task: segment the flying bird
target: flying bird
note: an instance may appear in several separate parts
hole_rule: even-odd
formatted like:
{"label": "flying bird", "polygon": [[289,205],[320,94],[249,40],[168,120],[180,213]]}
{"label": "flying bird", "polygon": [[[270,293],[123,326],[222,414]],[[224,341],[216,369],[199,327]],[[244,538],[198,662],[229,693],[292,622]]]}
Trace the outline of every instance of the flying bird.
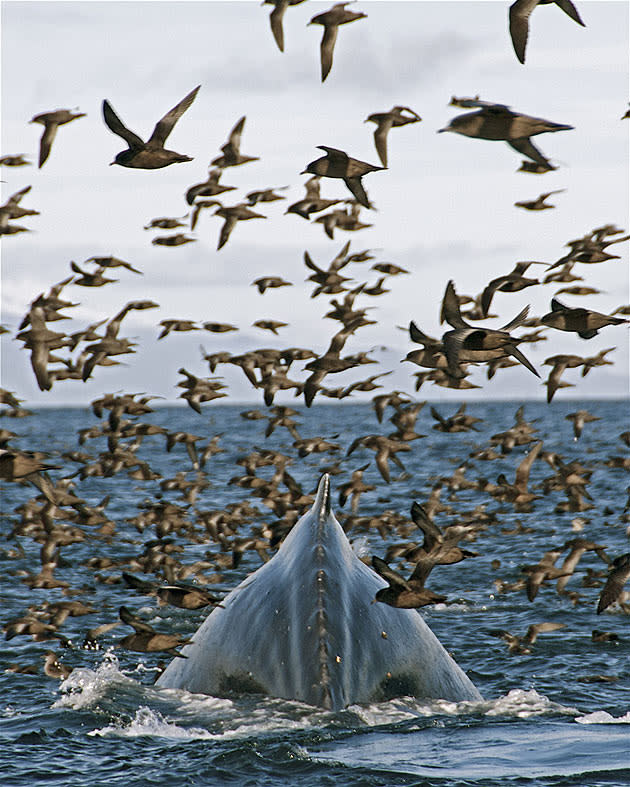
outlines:
{"label": "flying bird", "polygon": [[525,54],[529,31],[529,18],[534,9],[539,5],[555,3],[563,11],[581,26],[586,27],[574,4],[569,0],[516,0],[509,8],[509,28],[514,50],[520,63],[525,64]]}
{"label": "flying bird", "polygon": [[527,316],[528,306],[501,329],[496,330],[471,326],[465,322],[461,316],[459,305],[453,282],[449,280],[444,296],[442,309],[445,319],[454,330],[446,332],[442,338],[449,374],[458,380],[466,376],[460,366],[460,362],[483,362],[504,356],[511,355],[538,377],[538,373],[516,345],[520,340],[508,334],[511,329],[519,326]]}
{"label": "flying bird", "polygon": [[447,127],[440,129],[438,133],[449,131],[474,138],[505,141],[515,150],[543,167],[552,168],[550,163],[542,153],[531,143],[531,137],[542,133],[572,130],[573,126],[553,122],[512,111],[508,106],[501,104],[491,104],[476,111],[459,115],[452,119]]}
{"label": "flying bird", "polygon": [[392,127],[397,127],[421,121],[422,119],[416,112],[407,107],[396,105],[390,111],[370,114],[364,122],[373,122],[378,125],[374,132],[374,137],[376,149],[383,166],[387,168],[387,139],[389,131]]}
{"label": "flying bird", "polygon": [[44,131],[40,143],[40,147],[38,167],[41,168],[50,155],[51,148],[59,126],[70,122],[75,119],[85,116],[85,113],[74,113],[70,110],[64,109],[60,109],[53,111],[39,114],[33,117],[30,122],[44,124]]}
{"label": "flying bird", "polygon": [[536,199],[532,200],[518,201],[513,204],[517,207],[520,207],[527,210],[533,211],[537,211],[555,208],[555,206],[546,203],[547,198],[554,194],[563,192],[566,189],[559,189],[544,193],[539,195]]}
{"label": "flying bird", "polygon": [[319,176],[343,179],[346,185],[358,202],[366,208],[372,207],[361,181],[362,177],[371,172],[386,169],[350,157],[344,151],[319,144],[318,148],[325,151],[326,155],[309,163],[304,171],[299,174],[311,173]]}
{"label": "flying bird", "polygon": [[284,53],[284,43],[283,20],[286,9],[290,6],[301,4],[305,0],[263,0],[263,4],[272,4],[274,7],[270,15],[270,24],[272,33],[275,41],[280,51]]}
{"label": "flying bird", "polygon": [[221,148],[222,155],[212,160],[210,165],[222,169],[232,166],[236,166],[253,161],[259,160],[259,158],[245,155],[240,153],[240,148],[241,138],[247,116],[242,116],[232,129],[229,135],[228,140]]}
{"label": "flying bird", "polygon": [[339,25],[348,23],[368,16],[364,13],[347,10],[346,7],[350,2],[336,3],[332,8],[325,12],[318,14],[312,18],[308,24],[318,24],[324,26],[324,31],[320,46],[321,74],[321,81],[324,82],[328,75],[332,67],[333,61],[333,54],[338,32]]}
{"label": "flying bird", "polygon": [[165,142],[179,119],[192,104],[200,87],[199,85],[175,106],[157,123],[149,140],[145,143],[140,137],[125,126],[116,114],[108,101],[104,99],[102,107],[105,123],[112,132],[121,137],[128,143],[128,149],[118,153],[111,164],[117,164],[125,167],[145,169],[154,169],[166,167],[174,163],[191,161],[192,157],[163,148]]}
{"label": "flying bird", "polygon": [[568,332],[574,332],[583,339],[593,338],[601,328],[611,325],[617,325],[630,322],[626,319],[609,316],[592,310],[581,308],[569,308],[554,298],[550,301],[552,311],[542,316],[539,320],[549,327]]}

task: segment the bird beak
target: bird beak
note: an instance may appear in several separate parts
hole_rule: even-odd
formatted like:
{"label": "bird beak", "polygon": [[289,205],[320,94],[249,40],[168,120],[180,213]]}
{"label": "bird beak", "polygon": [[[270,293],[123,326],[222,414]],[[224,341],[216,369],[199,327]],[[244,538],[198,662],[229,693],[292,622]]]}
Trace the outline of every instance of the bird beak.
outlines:
{"label": "bird beak", "polygon": [[438,133],[442,133],[445,132],[450,131],[450,129],[449,127],[445,127],[445,128],[440,129],[436,132]]}
{"label": "bird beak", "polygon": [[306,174],[311,174],[307,171],[309,170],[304,170],[298,174],[301,174],[299,175]]}
{"label": "bird beak", "polygon": [[113,161],[109,163],[109,166],[115,165],[116,163],[116,161]]}

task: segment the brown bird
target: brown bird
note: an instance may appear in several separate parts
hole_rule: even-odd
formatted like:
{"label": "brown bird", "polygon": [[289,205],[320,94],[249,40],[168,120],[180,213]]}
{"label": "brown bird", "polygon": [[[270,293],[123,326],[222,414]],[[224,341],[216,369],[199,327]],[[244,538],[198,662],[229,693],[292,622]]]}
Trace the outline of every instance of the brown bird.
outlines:
{"label": "brown bird", "polygon": [[314,175],[304,184],[306,192],[305,198],[294,203],[285,211],[285,214],[294,213],[309,221],[310,214],[319,212],[342,201],[338,199],[325,199],[320,197],[320,176]]}
{"label": "brown bird", "polygon": [[163,338],[169,334],[172,331],[180,332],[196,330],[200,330],[195,321],[189,320],[182,320],[170,319],[168,320],[162,320],[159,324],[163,329],[158,337],[158,340]]}
{"label": "brown bird", "polygon": [[425,579],[424,572],[425,568],[421,560],[407,581],[399,573],[390,568],[386,562],[376,556],[372,556],[372,566],[377,573],[389,583],[389,587],[378,590],[375,596],[375,600],[398,608],[417,608],[446,601],[446,597],[438,594],[423,586]]}
{"label": "brown bird", "polygon": [[538,279],[526,278],[524,274],[531,264],[545,264],[529,261],[527,262],[517,262],[513,270],[508,274],[493,279],[483,290],[480,301],[481,311],[484,318],[488,317],[490,307],[495,291],[508,292],[516,292],[539,283]]}
{"label": "brown bird", "polygon": [[527,315],[528,307],[502,328],[495,330],[470,326],[462,319],[458,301],[453,282],[449,280],[443,300],[442,311],[446,320],[454,329],[445,333],[442,338],[450,375],[455,378],[462,378],[466,376],[460,366],[460,362],[483,362],[504,356],[511,355],[538,377],[538,373],[516,345],[519,340],[509,335],[509,330],[518,326]]}
{"label": "brown bird", "polygon": [[539,5],[555,3],[563,11],[581,26],[585,26],[574,4],[569,0],[517,0],[509,8],[509,30],[515,52],[520,63],[525,64],[525,54],[529,31],[529,18],[533,10]]}
{"label": "brown bird", "polygon": [[223,169],[232,166],[236,166],[253,161],[259,160],[259,157],[252,157],[240,153],[240,146],[243,129],[246,120],[246,116],[242,116],[237,122],[230,132],[227,142],[221,147],[222,155],[212,160],[210,165]]}
{"label": "brown bird", "polygon": [[553,208],[556,206],[545,203],[547,198],[556,193],[562,193],[567,189],[558,189],[546,193],[540,194],[535,200],[518,201],[513,204],[517,207],[520,207],[532,211],[539,211]]}
{"label": "brown bird", "polygon": [[626,553],[613,559],[610,565],[610,572],[607,580],[602,590],[598,601],[597,614],[602,612],[615,601],[620,597],[624,586],[630,577],[630,553]]}
{"label": "brown bird", "polygon": [[252,285],[258,288],[260,294],[264,294],[267,288],[279,288],[285,286],[292,286],[292,283],[288,282],[277,276],[268,276],[253,280]]}
{"label": "brown bird", "polygon": [[544,383],[547,387],[547,403],[551,402],[556,391],[561,387],[572,387],[573,384],[561,381],[561,376],[567,368],[576,368],[584,364],[584,359],[575,355],[558,355],[547,358],[542,364],[552,366],[548,379]]}
{"label": "brown bird", "polygon": [[0,156],[0,166],[18,167],[21,166],[30,165],[30,162],[25,158],[25,154],[15,154],[9,155]]}
{"label": "brown bird", "polygon": [[294,6],[302,3],[305,0],[263,0],[263,4],[272,4],[274,7],[270,15],[270,24],[272,33],[275,41],[280,51],[284,53],[284,44],[283,21],[284,13],[289,6]]}
{"label": "brown bird", "polygon": [[509,653],[527,654],[531,652],[527,646],[534,644],[539,634],[558,630],[566,627],[566,624],[555,622],[544,622],[530,625],[524,637],[520,637],[505,630],[490,630],[490,635],[500,638],[507,642]]}
{"label": "brown bird", "polygon": [[271,331],[274,335],[278,335],[278,329],[289,325],[288,323],[276,320],[268,320],[262,319],[254,322],[252,325],[259,328],[263,330],[267,330]]}
{"label": "brown bird", "polygon": [[178,636],[156,632],[151,626],[132,613],[124,605],[119,608],[119,615],[121,620],[134,628],[135,633],[127,636],[120,640],[119,645],[126,649],[138,652],[167,652],[174,656],[185,658],[176,648],[182,645],[190,643],[192,641]]}
{"label": "brown bird", "polygon": [[81,269],[73,260],[70,264],[71,270],[75,273],[80,274],[79,278],[74,279],[73,284],[86,287],[98,287],[103,286],[108,283],[114,283],[118,281],[104,276],[105,269],[99,265],[94,271],[88,271]]}
{"label": "brown bird", "polygon": [[538,564],[523,567],[522,571],[528,575],[526,585],[527,597],[529,601],[533,601],[537,594],[542,582],[546,579],[552,579],[561,577],[565,573],[555,566],[555,563],[562,553],[563,549],[554,549],[545,553]]}
{"label": "brown bird", "polygon": [[285,197],[276,193],[276,191],[288,189],[289,186],[277,187],[251,191],[245,195],[249,205],[253,206],[261,202],[270,202],[287,199]]}
{"label": "brown bird", "polygon": [[547,132],[557,132],[563,130],[573,130],[572,126],[553,122],[515,112],[505,105],[498,104],[483,107],[477,111],[457,116],[450,121],[449,125],[437,133],[449,131],[475,138],[493,140],[502,140],[518,152],[545,167],[551,167],[550,163],[531,141],[532,136]]}
{"label": "brown bird", "polygon": [[186,226],[186,223],[177,218],[163,217],[151,219],[148,224],[143,227],[146,230],[157,228],[162,229],[174,229],[182,226]]}
{"label": "brown bird", "polygon": [[353,514],[357,513],[360,497],[363,493],[374,490],[376,486],[364,483],[363,478],[364,471],[369,467],[369,462],[351,473],[351,480],[339,486],[339,503],[340,507],[344,506],[349,497],[351,501],[351,509]]}
{"label": "brown bird", "polygon": [[378,125],[374,133],[375,146],[383,167],[387,167],[387,139],[389,131],[392,127],[397,127],[421,121],[423,119],[415,112],[408,107],[396,105],[388,112],[375,113],[371,114],[364,122],[373,122]]}
{"label": "brown bird", "polygon": [[188,204],[192,206],[197,197],[213,197],[218,195],[227,191],[235,190],[237,187],[221,185],[219,183],[223,170],[219,168],[215,169],[211,167],[208,172],[208,177],[205,182],[193,185],[187,191],[185,196]]}
{"label": "brown bird", "polygon": [[324,26],[324,31],[320,46],[321,76],[321,81],[324,82],[332,67],[333,61],[333,54],[338,32],[339,25],[352,22],[367,16],[365,13],[347,10],[346,6],[350,4],[349,2],[342,2],[334,5],[328,11],[318,14],[312,18],[308,24],[318,24]]}
{"label": "brown bird", "polygon": [[167,236],[159,236],[152,239],[152,244],[161,246],[174,247],[184,245],[191,242],[195,242],[196,238],[189,237],[182,233],[176,233],[178,234]]}
{"label": "brown bird", "polygon": [[213,215],[218,215],[225,219],[221,230],[217,247],[217,250],[221,249],[227,242],[231,233],[238,221],[259,218],[265,218],[267,217],[250,210],[243,202],[233,206],[218,208]]}
{"label": "brown bird", "polygon": [[54,140],[59,126],[70,122],[75,119],[85,116],[85,113],[74,113],[70,110],[64,109],[58,109],[58,110],[47,112],[34,116],[30,122],[44,124],[44,131],[40,143],[40,147],[38,167],[41,168],[49,156],[52,144]]}
{"label": "brown bird", "polygon": [[108,101],[104,100],[102,105],[104,121],[111,131],[125,140],[129,149],[119,152],[111,163],[130,168],[153,169],[165,167],[175,163],[192,161],[191,157],[164,148],[165,142],[179,119],[192,104],[201,86],[197,86],[165,115],[156,125],[150,138],[146,143],[137,135],[126,127],[116,114]]}
{"label": "brown bird", "polygon": [[371,172],[386,169],[349,157],[344,151],[319,144],[318,148],[325,151],[326,155],[309,163],[306,168],[301,174],[310,173],[324,177],[338,178],[342,179],[357,201],[366,208],[372,207],[361,181],[362,177]]}
{"label": "brown bird", "polygon": [[574,434],[576,440],[579,439],[582,433],[585,423],[600,420],[600,418],[591,414],[586,410],[582,409],[570,414],[566,415],[564,419],[572,421]]}
{"label": "brown bird", "polygon": [[592,310],[581,308],[569,308],[554,298],[550,301],[552,311],[540,317],[541,322],[549,327],[559,330],[577,333],[582,339],[590,339],[597,335],[601,328],[611,325],[617,325],[630,322],[626,319],[609,316]]}

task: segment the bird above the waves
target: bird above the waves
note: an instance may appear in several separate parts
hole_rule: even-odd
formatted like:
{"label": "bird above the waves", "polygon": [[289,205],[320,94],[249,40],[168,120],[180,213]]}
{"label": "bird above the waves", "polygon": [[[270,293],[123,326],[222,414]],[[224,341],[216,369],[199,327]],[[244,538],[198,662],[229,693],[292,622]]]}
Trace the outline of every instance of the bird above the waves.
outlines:
{"label": "bird above the waves", "polygon": [[548,160],[531,142],[531,137],[546,132],[556,132],[564,130],[573,130],[573,126],[553,122],[512,111],[508,106],[501,104],[491,104],[476,111],[459,115],[452,119],[447,127],[440,129],[438,133],[448,131],[479,139],[496,140],[504,141],[515,150],[540,165],[547,167],[551,166]]}
{"label": "bird above the waves", "polygon": [[244,203],[240,203],[233,206],[218,208],[213,215],[217,215],[224,218],[224,223],[221,229],[217,247],[217,250],[221,249],[227,242],[231,233],[238,221],[260,218],[266,218],[268,217],[250,210]]}
{"label": "bird above the waves", "polygon": [[566,415],[564,419],[572,421],[574,434],[576,440],[580,438],[585,424],[593,421],[602,420],[598,417],[593,415],[586,410],[581,409],[573,413]]}
{"label": "bird above the waves", "polygon": [[538,377],[538,373],[516,345],[520,341],[509,334],[510,330],[518,326],[527,315],[528,306],[502,328],[498,330],[470,326],[462,318],[453,281],[448,281],[442,304],[442,312],[446,320],[453,329],[443,335],[442,340],[447,361],[449,374],[455,379],[466,376],[460,366],[460,362],[481,362],[511,355]]}
{"label": "bird above the waves", "polygon": [[523,567],[522,571],[527,574],[526,589],[527,597],[530,602],[534,600],[543,581],[547,579],[556,579],[564,576],[566,572],[555,566],[556,561],[562,554],[563,548],[546,551],[537,564]]}
{"label": "bird above the waves", "polygon": [[350,157],[344,151],[319,144],[318,148],[325,151],[326,155],[309,163],[306,168],[301,174],[310,173],[324,177],[338,178],[342,179],[357,201],[366,208],[372,207],[361,181],[362,177],[371,172],[386,169]]}
{"label": "bird above the waves", "polygon": [[564,331],[577,333],[583,339],[593,338],[601,328],[611,325],[617,325],[630,322],[626,319],[609,316],[592,310],[581,308],[569,308],[554,298],[551,301],[551,311],[540,318],[542,323],[549,327]]}
{"label": "bird above the waves", "polygon": [[73,111],[65,109],[59,109],[54,111],[42,113],[33,117],[30,122],[44,124],[44,131],[40,143],[38,167],[41,168],[48,158],[50,153],[53,142],[56,136],[58,127],[81,117],[85,117],[85,113],[74,113]]}
{"label": "bird above the waves", "polygon": [[122,576],[127,586],[143,594],[157,596],[160,602],[185,609],[199,609],[209,606],[220,606],[219,599],[212,594],[200,587],[180,584],[168,585],[141,579],[123,570]]}
{"label": "bird above the waves", "polygon": [[630,578],[630,553],[625,553],[612,560],[610,567],[610,572],[607,580],[600,594],[597,609],[597,615],[602,612],[621,596],[622,591],[625,584]]}
{"label": "bird above the waves", "polygon": [[543,362],[543,365],[548,365],[552,367],[548,378],[545,383],[547,387],[547,403],[551,402],[556,391],[561,387],[572,387],[572,384],[561,381],[561,376],[567,368],[576,368],[584,364],[584,358],[574,355],[564,354],[550,357]]}
{"label": "bird above the waves", "polygon": [[408,580],[404,579],[399,573],[390,568],[386,562],[376,556],[372,556],[372,566],[377,573],[389,583],[389,587],[378,590],[375,596],[375,600],[398,608],[417,608],[446,601],[446,597],[438,594],[424,587],[424,566],[422,561],[419,562]]}
{"label": "bird above the waves", "polygon": [[222,169],[232,166],[238,166],[253,161],[259,160],[259,157],[253,157],[241,154],[240,150],[241,138],[246,120],[246,116],[242,116],[237,122],[230,132],[227,142],[221,147],[222,155],[212,160],[210,165]]}
{"label": "bird above the waves", "polygon": [[360,496],[366,492],[373,491],[376,487],[363,481],[363,473],[369,467],[369,463],[353,471],[349,482],[339,485],[339,504],[342,508],[350,497],[351,503],[351,509],[353,514],[357,513]]}
{"label": "bird above the waves", "polygon": [[465,533],[459,526],[447,527],[443,532],[433,521],[425,507],[414,501],[411,507],[411,518],[424,535],[423,543],[419,549],[414,550],[414,554],[424,560],[424,580],[435,565],[451,565],[472,557],[477,557],[478,553],[460,548],[458,544]]}
{"label": "bird above the waves", "polygon": [[498,629],[490,631],[490,635],[503,639],[508,645],[508,649],[510,653],[516,653],[524,655],[530,653],[530,649],[526,646],[534,644],[539,634],[558,630],[566,627],[566,624],[557,622],[542,622],[535,624],[531,624],[523,637],[512,634],[506,630]]}
{"label": "bird above the waves", "polygon": [[520,63],[525,64],[525,54],[529,31],[529,16],[538,5],[554,3],[577,23],[585,28],[585,25],[571,0],[516,0],[509,8],[509,30],[515,52]]}
{"label": "bird above the waves", "polygon": [[375,146],[381,162],[387,168],[387,142],[388,134],[391,128],[419,122],[423,119],[414,111],[408,107],[397,105],[387,112],[383,112],[370,114],[364,122],[373,122],[377,124],[374,134]]}
{"label": "bird above the waves", "polygon": [[102,107],[105,123],[112,132],[121,137],[127,142],[128,146],[126,150],[119,152],[111,163],[130,168],[151,169],[163,168],[172,164],[191,161],[192,157],[169,150],[164,147],[166,141],[178,120],[194,101],[200,86],[197,86],[158,121],[151,136],[146,143],[140,137],[125,126],[116,114],[108,101],[104,99]]}
{"label": "bird above the waves", "polygon": [[263,4],[272,4],[274,7],[270,14],[270,24],[272,33],[275,41],[280,51],[284,53],[284,41],[283,20],[285,12],[288,7],[301,4],[305,0],[263,0]]}
{"label": "bird above the waves", "polygon": [[547,198],[556,193],[562,193],[567,189],[560,189],[541,194],[534,200],[518,201],[513,204],[516,206],[531,211],[538,211],[555,208],[555,206],[546,203]]}
{"label": "bird above the waves", "polygon": [[325,81],[332,67],[333,61],[333,54],[338,32],[339,25],[348,23],[367,17],[365,13],[348,10],[346,6],[350,4],[349,2],[342,2],[334,5],[328,11],[315,15],[308,24],[318,24],[324,26],[324,31],[320,46],[321,78],[321,82]]}
{"label": "bird above the waves", "polygon": [[132,613],[124,606],[120,606],[119,611],[120,620],[134,628],[135,633],[127,636],[120,640],[119,645],[126,649],[138,652],[167,652],[174,656],[185,658],[176,648],[181,645],[188,644],[191,640],[185,639],[179,636],[157,632],[147,623]]}

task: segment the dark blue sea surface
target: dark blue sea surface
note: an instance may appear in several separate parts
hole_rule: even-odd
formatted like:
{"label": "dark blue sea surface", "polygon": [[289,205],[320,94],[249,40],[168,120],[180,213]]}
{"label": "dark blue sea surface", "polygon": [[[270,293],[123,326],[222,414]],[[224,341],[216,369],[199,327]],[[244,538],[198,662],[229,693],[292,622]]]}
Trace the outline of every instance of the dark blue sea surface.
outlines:
{"label": "dark blue sea surface", "polygon": [[[132,480],[123,466],[107,478],[79,472],[108,450],[105,436],[78,441],[81,430],[103,424],[90,409],[42,409],[23,419],[2,418],[0,425],[18,433],[11,446],[48,452],[51,479],[73,476],[74,493],[93,507],[109,495],[103,512],[114,525],[73,523],[61,513],[53,526],[81,527],[83,540],[61,546],[55,578],[68,583],[68,588],[30,588],[25,580],[41,568],[37,525],[30,525],[27,502],[39,494],[33,486],[3,482],[0,527],[1,625],[46,602],[80,599],[97,611],[64,620],[58,631],[71,641],[63,648],[57,639],[38,642],[22,634],[0,642],[0,783],[3,787],[44,784],[57,787],[163,785],[484,785],[626,785],[630,783],[630,618],[617,603],[598,616],[595,609],[607,566],[593,550],[583,556],[563,595],[548,581],[531,603],[522,587],[509,591],[496,582],[515,583],[524,577],[521,567],[537,563],[545,551],[579,536],[603,545],[610,559],[629,550],[628,469],[611,466],[610,458],[630,455],[619,434],[630,428],[629,401],[524,403],[524,418],[533,422],[544,451],[560,453],[566,463],[575,459],[591,472],[586,511],[558,511],[568,496],[561,490],[542,491],[541,483],[555,472],[542,458],[533,464],[528,488],[540,495],[526,514],[476,488],[442,489],[441,501],[452,509],[435,515],[439,526],[455,523],[480,504],[497,518],[461,544],[479,556],[433,570],[428,585],[449,600],[419,613],[483,694],[483,703],[458,703],[405,698],[332,712],[287,700],[244,695],[219,698],[157,688],[152,683],[171,655],[133,653],[117,645],[131,629],[123,625],[101,636],[97,647],[82,647],[87,630],[116,620],[123,603],[161,631],[191,636],[208,613],[158,605],[154,597],[137,594],[121,580],[122,570],[145,577],[136,560],[158,536],[154,525],[138,518],[157,497],[184,507],[183,522],[165,535],[173,543],[173,556],[185,566],[204,560],[203,573],[217,590],[229,590],[263,562],[255,550],[247,549],[237,567],[204,525],[209,513],[246,500],[260,512],[233,537],[265,534],[277,517],[252,492],[227,481],[246,472],[236,460],[258,447],[283,451],[293,458],[287,470],[306,492],[312,492],[324,467],[340,459],[341,473],[332,477],[333,489],[349,479],[352,471],[370,462],[363,479],[377,488],[361,497],[357,514],[373,517],[389,510],[408,518],[412,501],[424,502],[438,478],[447,478],[466,461],[464,479],[495,481],[502,472],[510,482],[530,446],[519,446],[492,462],[468,457],[477,448],[488,448],[490,436],[511,427],[519,402],[474,403],[467,411],[482,420],[475,431],[447,434],[434,430],[429,404],[419,414],[416,431],[427,436],[410,442],[411,451],[399,454],[405,471],[392,465],[392,483],[386,484],[375,466],[373,453],[360,447],[345,457],[355,437],[369,433],[390,434],[390,408],[380,424],[369,404],[298,407],[294,418],[300,438],[321,436],[339,445],[339,451],[298,457],[288,430],[279,426],[266,438],[267,421],[241,418],[245,406],[208,405],[200,416],[187,408],[163,407],[131,420],[200,435],[199,450],[217,434],[222,452],[209,457],[202,472],[208,484],[189,505],[178,490],[161,489],[159,483],[181,472],[188,481],[198,477],[181,442],[166,452],[164,435],[147,435],[135,454],[162,477],[149,481]],[[370,527],[350,527],[347,534],[359,554],[383,556],[391,544],[423,539],[416,529],[408,539]],[[497,629],[523,636],[531,623],[560,622],[567,627],[541,634],[528,653],[511,653]],[[43,674],[44,653],[50,649],[73,671],[63,683]],[[582,408],[597,416],[576,441],[565,415]],[[618,634],[618,641],[593,642],[594,628]],[[61,455],[78,449],[91,455],[86,466]],[[584,581],[589,570],[604,573],[599,587]],[[35,665],[36,674],[14,673],[12,665]],[[434,405],[446,417],[458,407],[450,403]],[[335,510],[342,521],[351,504],[340,509],[335,492]],[[269,479],[275,468],[263,466],[257,474]]]}

